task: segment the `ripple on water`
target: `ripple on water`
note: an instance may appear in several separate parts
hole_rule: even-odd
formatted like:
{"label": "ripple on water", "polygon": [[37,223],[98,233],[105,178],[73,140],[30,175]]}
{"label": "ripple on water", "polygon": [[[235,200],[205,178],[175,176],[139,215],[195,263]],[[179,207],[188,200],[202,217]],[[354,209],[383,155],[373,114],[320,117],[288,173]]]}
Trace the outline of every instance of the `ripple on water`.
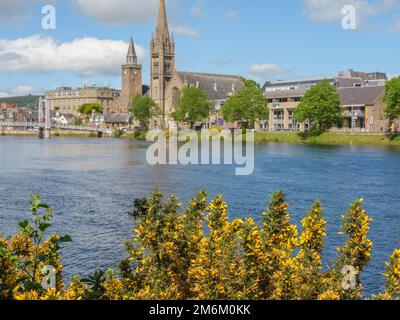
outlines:
{"label": "ripple on water", "polygon": [[146,143],[119,140],[75,139],[56,139],[41,141],[31,138],[0,138],[0,233],[12,233],[17,230],[16,223],[25,217],[30,193],[38,193],[55,208],[54,231],[72,235],[73,242],[63,247],[63,260],[66,275],[78,274],[86,275],[98,269],[113,267],[125,256],[124,241],[131,238],[134,221],[128,214],[135,198],[146,196],[157,188],[167,194],[176,194],[183,200],[187,200],[203,187],[213,196],[223,193],[233,217],[253,216],[259,222],[270,193],[280,189],[287,193],[293,222],[300,226],[300,221],[315,199],[320,199],[323,203],[328,224],[328,234],[324,256],[326,262],[337,254],[335,248],[345,240],[338,232],[341,216],[356,197],[363,197],[368,211],[374,220],[370,235],[374,243],[373,260],[363,275],[365,290],[368,295],[379,292],[384,284],[382,276],[384,265],[394,248],[400,247],[400,200],[398,196],[400,152],[398,148],[375,148],[350,146],[328,147],[276,144],[262,145],[256,147],[255,174],[249,177],[235,177],[233,166],[195,166],[191,167],[173,166],[152,167],[145,164]]}

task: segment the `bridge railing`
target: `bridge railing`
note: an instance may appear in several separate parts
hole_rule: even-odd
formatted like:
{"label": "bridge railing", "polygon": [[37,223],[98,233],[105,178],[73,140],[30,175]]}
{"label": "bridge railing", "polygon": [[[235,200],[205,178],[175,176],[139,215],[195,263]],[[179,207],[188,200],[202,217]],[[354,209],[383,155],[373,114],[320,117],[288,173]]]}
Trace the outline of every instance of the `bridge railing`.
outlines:
{"label": "bridge railing", "polygon": [[56,125],[55,124],[50,127],[57,129],[69,130],[78,131],[97,132],[108,132],[109,130],[109,129],[98,127],[79,126],[69,125],[64,125],[60,124]]}
{"label": "bridge railing", "polygon": [[30,122],[23,122],[5,121],[0,121],[0,126],[5,127],[29,127],[33,128],[38,127],[43,127],[44,125],[44,123]]}
{"label": "bridge railing", "polygon": [[[69,130],[74,131],[95,132],[99,132],[108,133],[112,131],[106,128],[96,127],[81,126],[67,125],[58,124],[60,125],[53,124],[51,127],[52,129]],[[41,127],[44,128],[45,124],[43,123],[31,122],[24,122],[4,121],[0,121],[0,127],[25,128],[37,128]]]}

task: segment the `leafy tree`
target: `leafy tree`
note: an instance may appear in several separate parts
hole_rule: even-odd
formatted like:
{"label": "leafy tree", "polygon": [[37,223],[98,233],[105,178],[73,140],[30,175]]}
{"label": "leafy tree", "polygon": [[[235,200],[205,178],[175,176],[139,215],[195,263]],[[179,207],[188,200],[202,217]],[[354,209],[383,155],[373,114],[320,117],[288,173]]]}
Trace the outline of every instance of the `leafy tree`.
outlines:
{"label": "leafy tree", "polygon": [[400,77],[396,77],[386,83],[385,92],[384,98],[383,99],[387,106],[385,110],[385,114],[388,119],[392,122],[398,118],[400,117]]}
{"label": "leafy tree", "polygon": [[179,122],[186,122],[190,124],[191,128],[193,128],[195,123],[202,121],[208,117],[210,113],[211,109],[211,104],[208,100],[205,92],[200,88],[192,87],[188,87],[183,89],[180,97],[175,107],[175,111],[172,113],[172,117]]}
{"label": "leafy tree", "polygon": [[241,121],[244,128],[245,127],[254,127],[256,121],[265,119],[269,117],[268,100],[263,94],[259,85],[255,81],[243,79],[245,86],[234,95],[228,99],[223,107],[223,116],[226,121]]}
{"label": "leafy tree", "polygon": [[138,96],[133,99],[130,110],[136,120],[140,122],[141,126],[147,131],[151,118],[159,114],[159,110],[155,101],[147,96]]}
{"label": "leafy tree", "polygon": [[100,105],[96,103],[88,103],[82,105],[78,108],[78,112],[83,115],[87,117],[88,117],[92,114],[97,113],[102,113],[103,111],[103,107]]}
{"label": "leafy tree", "polygon": [[342,110],[341,110],[339,94],[330,84],[328,80],[324,80],[308,90],[295,110],[294,113],[296,120],[303,122],[309,121],[311,126],[309,130],[310,135],[319,135],[329,130],[336,123],[340,122]]}

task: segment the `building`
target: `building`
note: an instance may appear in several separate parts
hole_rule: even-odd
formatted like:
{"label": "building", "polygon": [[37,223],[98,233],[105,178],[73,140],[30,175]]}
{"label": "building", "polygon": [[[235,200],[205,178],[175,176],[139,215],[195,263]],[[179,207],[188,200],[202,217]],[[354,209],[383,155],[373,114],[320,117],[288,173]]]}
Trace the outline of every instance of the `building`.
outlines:
{"label": "building", "polygon": [[226,100],[233,94],[245,85],[239,76],[213,74],[193,72],[181,72],[176,70],[175,59],[175,43],[174,36],[169,31],[165,0],[160,0],[160,5],[155,36],[152,34],[150,47],[151,55],[150,59],[151,63],[150,95],[160,108],[162,112],[162,117],[160,123],[156,121],[152,126],[160,126],[164,128],[176,128],[176,122],[172,119],[171,114],[183,88],[191,86],[201,88],[206,94],[209,100],[213,102],[215,112],[219,111]]}
{"label": "building", "polygon": [[385,87],[377,85],[378,86],[372,86],[348,88],[339,88],[339,92],[341,104],[344,109],[343,116],[343,123],[338,126],[338,128],[333,128],[332,131],[351,132],[357,131],[360,132],[383,132],[385,127],[388,122],[385,118],[384,115],[385,104],[382,99],[385,91]]}
{"label": "building", "polygon": [[[331,85],[335,87],[339,94],[342,107],[343,107],[343,122],[331,130],[333,131],[346,132],[382,132],[386,125],[386,121],[383,115],[385,105],[382,99],[384,92],[384,84],[387,79],[386,74],[380,73],[367,73],[350,70],[349,71],[339,72],[338,76],[334,78],[327,78]],[[298,123],[294,116],[294,111],[304,95],[311,87],[325,78],[318,78],[316,79],[311,79],[288,81],[280,81],[268,82],[264,85],[263,90],[269,101],[270,115],[268,119],[261,122],[261,127],[266,131],[274,132],[285,131],[303,131],[308,129],[308,123]]]}
{"label": "building", "polygon": [[281,91],[285,91],[300,90],[305,91],[309,89],[314,85],[326,79],[330,82],[331,85],[335,85],[337,79],[333,78],[311,78],[309,79],[305,79],[289,80],[285,81],[283,80],[271,81],[267,81],[264,86],[262,90],[267,94],[270,92]]}
{"label": "building", "polygon": [[4,102],[0,103],[0,111],[3,111],[13,109],[15,109],[19,106],[15,103]]}
{"label": "building", "polygon": [[79,88],[63,87],[57,88],[46,92],[45,95],[48,101],[50,109],[53,113],[72,114],[79,115],[78,108],[84,104],[88,104],[93,103],[101,105],[105,113],[114,108],[115,99],[119,98],[121,92],[118,90],[107,87],[85,86]]}
{"label": "building", "polygon": [[106,114],[117,113],[125,114],[129,112],[129,108],[132,101],[136,96],[142,96],[148,89],[148,87],[142,85],[142,65],[138,64],[137,56],[133,40],[131,37],[130,41],[128,51],[126,58],[126,63],[121,66],[121,78],[122,82],[121,91],[119,96],[115,98],[113,102],[108,109],[104,109]]}
{"label": "building", "polygon": [[72,114],[56,114],[55,116],[51,118],[52,123],[54,123],[60,125],[73,125],[75,120],[75,116]]}
{"label": "building", "polygon": [[131,37],[129,44],[126,61],[121,67],[121,79],[122,85],[121,90],[114,89],[109,87],[85,86],[79,88],[63,87],[48,91],[45,94],[52,112],[59,121],[59,116],[64,116],[70,119],[72,114],[74,117],[79,115],[78,108],[84,104],[98,104],[103,107],[104,121],[108,127],[126,126],[130,119],[128,115],[130,104],[134,97],[148,93],[149,87],[142,84],[142,66],[138,64],[136,51],[133,41]]}

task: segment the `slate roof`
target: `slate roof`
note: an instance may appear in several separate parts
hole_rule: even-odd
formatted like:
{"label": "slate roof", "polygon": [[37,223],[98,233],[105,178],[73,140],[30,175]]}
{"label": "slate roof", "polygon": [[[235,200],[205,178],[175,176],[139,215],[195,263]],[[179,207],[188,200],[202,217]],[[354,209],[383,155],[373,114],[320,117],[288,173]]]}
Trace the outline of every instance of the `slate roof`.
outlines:
{"label": "slate roof", "polygon": [[107,123],[121,123],[126,124],[124,123],[129,123],[130,117],[128,113],[115,113],[113,114],[105,114],[104,117],[104,121]]}
{"label": "slate roof", "polygon": [[244,84],[240,77],[231,75],[209,74],[205,73],[183,72],[178,72],[178,74],[184,83],[188,86],[199,87],[204,90],[209,100],[225,100],[234,93],[243,88]]}
{"label": "slate roof", "polygon": [[370,86],[366,87],[341,88],[338,90],[340,95],[341,105],[345,106],[358,105],[370,106],[374,105],[377,100],[385,90],[385,86]]}
{"label": "slate roof", "polygon": [[363,80],[360,78],[352,78],[338,77],[336,80],[336,84],[338,88],[347,88],[354,87],[357,85],[362,86],[363,84]]}

